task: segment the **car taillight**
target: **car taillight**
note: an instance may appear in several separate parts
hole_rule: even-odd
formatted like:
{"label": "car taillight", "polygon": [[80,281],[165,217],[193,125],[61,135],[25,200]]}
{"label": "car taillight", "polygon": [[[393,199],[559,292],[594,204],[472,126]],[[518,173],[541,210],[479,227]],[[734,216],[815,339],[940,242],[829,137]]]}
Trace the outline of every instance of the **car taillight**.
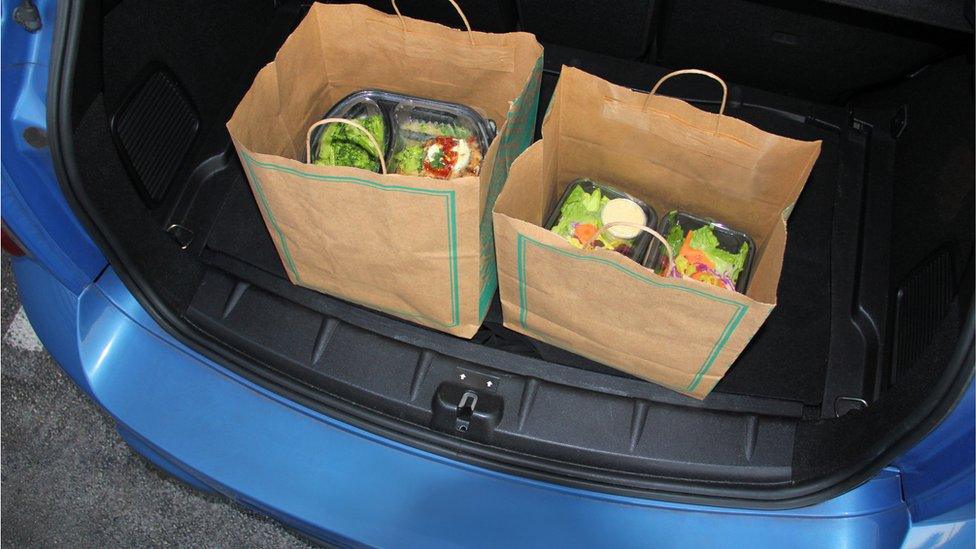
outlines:
{"label": "car taillight", "polygon": [[21,256],[25,255],[25,251],[22,247],[18,240],[14,237],[5,224],[2,224],[2,245],[2,249],[8,253],[15,256]]}

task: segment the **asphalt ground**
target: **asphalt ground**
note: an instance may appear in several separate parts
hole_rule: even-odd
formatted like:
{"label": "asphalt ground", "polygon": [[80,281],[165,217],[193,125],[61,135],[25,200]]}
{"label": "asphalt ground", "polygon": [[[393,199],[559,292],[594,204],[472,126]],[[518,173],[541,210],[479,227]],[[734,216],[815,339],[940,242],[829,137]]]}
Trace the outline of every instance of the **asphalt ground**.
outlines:
{"label": "asphalt ground", "polygon": [[93,404],[63,373],[37,339],[23,313],[11,271],[9,256],[2,254],[2,348],[0,352],[0,512],[0,546],[5,547],[126,547],[165,546],[220,547],[309,547],[276,522],[236,506],[224,498],[202,494],[169,477],[130,449],[118,436],[112,420]]}

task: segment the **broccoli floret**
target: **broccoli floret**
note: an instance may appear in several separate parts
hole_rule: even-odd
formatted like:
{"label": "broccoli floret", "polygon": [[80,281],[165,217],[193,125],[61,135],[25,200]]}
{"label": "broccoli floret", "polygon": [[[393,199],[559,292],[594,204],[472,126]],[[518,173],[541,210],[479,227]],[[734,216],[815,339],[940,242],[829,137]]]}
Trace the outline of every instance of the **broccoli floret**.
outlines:
{"label": "broccoli floret", "polygon": [[[317,157],[313,163],[320,165],[345,166],[356,167],[376,171],[380,168],[379,159],[373,146],[366,135],[362,131],[344,124],[335,123],[327,126],[320,136]],[[381,116],[368,116],[356,120],[372,134],[385,153],[385,125]]]}
{"label": "broccoli floret", "polygon": [[[374,137],[376,141],[385,152],[385,126],[381,116],[370,116],[356,120],[368,130]],[[350,126],[345,125],[341,125],[345,133],[345,137],[348,141],[356,144],[365,150],[371,152],[375,157],[374,148],[367,137],[360,131]]]}
{"label": "broccoli floret", "polygon": [[330,154],[328,158],[319,157],[314,163],[318,165],[324,165],[356,167],[373,171],[377,171],[380,167],[379,162],[374,153],[372,156],[363,148],[351,143],[343,142],[335,142],[330,147]]}
{"label": "broccoli floret", "polygon": [[408,175],[420,175],[422,170],[422,165],[424,153],[424,148],[420,145],[411,145],[406,147],[394,155],[394,159],[397,167],[397,173]]}

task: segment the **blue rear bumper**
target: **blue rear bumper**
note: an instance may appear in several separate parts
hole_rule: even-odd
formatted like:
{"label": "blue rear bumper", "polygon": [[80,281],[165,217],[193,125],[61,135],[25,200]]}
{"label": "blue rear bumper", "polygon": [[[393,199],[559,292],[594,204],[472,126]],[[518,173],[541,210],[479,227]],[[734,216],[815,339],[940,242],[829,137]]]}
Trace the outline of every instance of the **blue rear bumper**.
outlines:
{"label": "blue rear bumper", "polygon": [[899,472],[889,468],[851,492],[818,505],[790,511],[752,511],[677,504],[595,493],[544,483],[482,469],[396,443],[332,419],[261,388],[185,347],[159,328],[110,269],[78,296],[72,293],[30,259],[19,259],[13,264],[24,306],[45,345],[75,382],[118,422],[120,433],[136,450],[179,478],[199,488],[218,492],[314,537],[327,540],[375,545],[695,546],[890,547],[902,545],[910,528],[910,514],[902,498]]}

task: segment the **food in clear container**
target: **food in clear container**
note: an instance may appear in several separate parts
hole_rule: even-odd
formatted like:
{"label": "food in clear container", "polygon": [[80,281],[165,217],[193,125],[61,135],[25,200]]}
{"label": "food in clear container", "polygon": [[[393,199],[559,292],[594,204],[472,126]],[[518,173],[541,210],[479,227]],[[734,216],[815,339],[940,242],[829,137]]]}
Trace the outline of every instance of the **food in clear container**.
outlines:
{"label": "food in clear container", "polygon": [[669,264],[667,254],[658,246],[655,263],[657,272],[663,276],[690,279],[733,291],[744,291],[750,269],[755,245],[750,238],[743,233],[728,228],[720,224],[680,212],[672,211],[663,219],[661,230],[674,254],[674,270]]}
{"label": "food in clear container", "polygon": [[[653,210],[641,201],[610,188],[582,179],[571,183],[559,204],[550,216],[547,227],[577,248],[606,248],[632,258],[640,258],[648,245],[648,235],[635,226],[653,226],[656,220]],[[623,222],[627,224],[611,226],[601,231],[607,224]]]}
{"label": "food in clear container", "polygon": [[[495,135],[495,125],[473,109],[463,105],[378,90],[367,89],[354,92],[336,103],[323,118],[344,118],[356,121],[368,129],[380,146],[391,173],[446,179],[479,175],[484,154]],[[311,162],[320,165],[351,166],[380,172],[381,164],[376,151],[362,131],[345,124],[333,123],[315,129],[312,134]]]}
{"label": "food in clear container", "polygon": [[[334,123],[326,125],[324,130],[320,133],[316,153],[312,163],[319,165],[356,167],[372,171],[379,171],[381,167],[377,151],[368,138],[361,130],[345,124]],[[385,141],[385,124],[380,116],[376,115],[357,119],[353,119],[367,129],[374,137],[376,141],[382,148]]]}
{"label": "food in clear container", "polygon": [[440,179],[479,175],[482,159],[482,152],[476,139],[472,136],[464,138],[441,135],[419,143],[410,143],[394,155],[395,173],[430,177]]}
{"label": "food in clear container", "polygon": [[396,151],[391,162],[394,172],[400,174],[445,179],[479,175],[482,161],[489,142],[490,126],[474,111],[461,105],[417,99],[399,103],[394,112],[394,118],[397,128]]}
{"label": "food in clear container", "polygon": [[[318,165],[355,167],[378,172],[381,168],[379,154],[366,135],[360,130],[350,125],[339,123],[330,123],[319,127],[313,135],[314,144],[311,163]],[[388,147],[388,131],[386,117],[377,103],[366,97],[351,97],[333,107],[324,118],[345,118],[357,122],[369,131],[381,148],[384,156]]]}

